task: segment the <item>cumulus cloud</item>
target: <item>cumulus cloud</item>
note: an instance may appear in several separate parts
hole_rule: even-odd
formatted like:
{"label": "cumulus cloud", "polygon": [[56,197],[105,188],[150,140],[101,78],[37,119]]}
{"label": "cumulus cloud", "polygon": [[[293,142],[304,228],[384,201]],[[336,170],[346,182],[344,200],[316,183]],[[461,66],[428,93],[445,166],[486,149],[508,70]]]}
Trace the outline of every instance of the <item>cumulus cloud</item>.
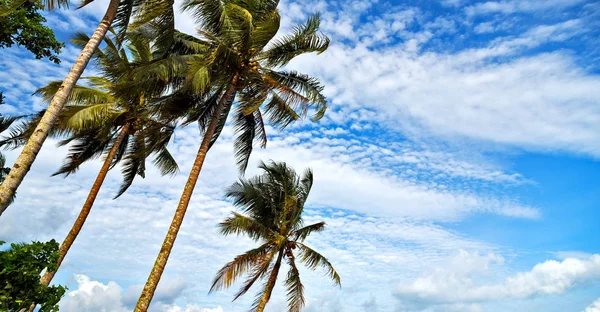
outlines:
{"label": "cumulus cloud", "polygon": [[600,312],[600,298],[599,298],[586,308],[584,312]]}
{"label": "cumulus cloud", "polygon": [[538,295],[555,295],[560,294],[582,283],[600,279],[600,255],[593,255],[586,259],[569,258],[562,261],[550,260],[537,264],[529,272],[522,272],[506,277],[503,282],[495,284],[487,284],[478,282],[476,273],[484,273],[488,271],[491,264],[503,262],[503,258],[490,254],[483,256],[462,251],[458,256],[450,260],[449,265],[435,270],[431,274],[418,278],[411,282],[402,284],[393,292],[401,305],[410,307],[424,309],[441,305],[456,304],[471,304],[491,301],[515,299],[524,299]]}
{"label": "cumulus cloud", "polygon": [[[78,274],[74,276],[77,283],[77,289],[68,292],[66,296],[59,302],[60,310],[67,312],[131,312],[141,292],[141,285],[130,287],[124,293],[121,286],[112,281],[105,284],[98,281],[91,280],[88,276],[82,274]],[[188,305],[183,308],[173,303],[181,294],[181,291],[186,287],[186,283],[181,281],[161,281],[154,296],[150,311],[155,312],[223,312],[222,307],[210,308],[203,308],[197,305]]]}

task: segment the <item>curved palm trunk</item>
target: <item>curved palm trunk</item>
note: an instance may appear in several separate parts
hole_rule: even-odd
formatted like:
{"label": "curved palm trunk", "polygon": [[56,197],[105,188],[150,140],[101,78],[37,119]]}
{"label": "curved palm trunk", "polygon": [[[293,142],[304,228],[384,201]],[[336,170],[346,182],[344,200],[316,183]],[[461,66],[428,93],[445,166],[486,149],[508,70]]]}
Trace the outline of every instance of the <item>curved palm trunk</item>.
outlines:
{"label": "curved palm trunk", "polygon": [[4,212],[10,203],[13,196],[30,168],[55,122],[74,86],[86,67],[94,52],[105,35],[116,15],[119,2],[119,0],[111,0],[104,16],[97,28],[73,65],[58,91],[54,96],[46,111],[14,164],[9,174],[6,178],[0,185],[0,215]]}
{"label": "curved palm trunk", "polygon": [[[90,212],[99,191],[109,170],[112,161],[115,157],[122,142],[125,137],[130,130],[131,126],[128,122],[121,130],[114,142],[97,176],[77,219],[60,247],[58,252],[59,256],[57,264],[59,268],[68,251],[81,230]],[[46,271],[40,280],[40,283],[48,286],[57,271]],[[35,305],[32,305],[29,310],[30,312],[34,310]]]}
{"label": "curved palm trunk", "polygon": [[280,267],[281,266],[282,258],[284,253],[282,249],[279,253],[277,260],[273,268],[266,285],[265,284],[265,289],[262,295],[259,303],[256,308],[255,312],[263,312],[270,298],[275,285]]}
{"label": "curved palm trunk", "polygon": [[216,129],[219,118],[228,100],[235,96],[237,80],[237,76],[235,76],[216,107],[211,120],[205,133],[195,160],[187,181],[184,187],[184,190],[177,207],[173,219],[153,267],[134,310],[134,312],[143,312],[147,311],[163,272],[184,217],[201,170],[213,135]]}

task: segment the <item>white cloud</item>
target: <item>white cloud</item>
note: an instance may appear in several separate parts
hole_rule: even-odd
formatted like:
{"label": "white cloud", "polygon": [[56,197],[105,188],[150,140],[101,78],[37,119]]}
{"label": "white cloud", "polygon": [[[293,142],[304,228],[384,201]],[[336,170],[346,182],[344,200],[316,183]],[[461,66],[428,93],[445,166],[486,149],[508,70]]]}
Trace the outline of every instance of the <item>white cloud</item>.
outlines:
{"label": "white cloud", "polygon": [[396,289],[395,294],[401,305],[423,309],[448,304],[468,304],[501,300],[516,299],[525,299],[537,295],[557,295],[583,283],[600,279],[600,255],[593,255],[586,259],[569,258],[562,261],[549,260],[534,266],[530,271],[518,273],[507,277],[500,283],[489,283],[489,278],[481,278],[481,274],[487,273],[491,264],[503,264],[503,258],[490,254],[486,256],[462,252],[457,257],[450,260],[447,266],[441,266],[428,275],[416,279],[408,283],[403,283]]}
{"label": "white cloud", "polygon": [[584,312],[600,312],[600,298],[599,298],[586,308]]}
{"label": "white cloud", "polygon": [[360,109],[372,109],[380,125],[401,131],[412,137],[432,137],[445,140],[465,139],[492,147],[497,144],[539,151],[567,151],[600,157],[599,104],[600,100],[594,91],[600,86],[600,77],[586,73],[567,52],[553,52],[518,58],[520,53],[548,42],[570,38],[583,30],[580,20],[570,20],[555,25],[537,26],[518,37],[496,39],[486,47],[466,50],[453,54],[430,52],[417,54],[400,46],[370,50],[359,44],[355,46],[335,44],[318,58],[301,58],[292,66],[325,78],[326,91],[334,106],[341,106],[347,113]]}
{"label": "white cloud", "polygon": [[[141,285],[130,287],[124,294],[121,287],[116,282],[111,281],[106,284],[96,281],[91,280],[88,276],[82,274],[78,274],[74,276],[77,283],[77,289],[68,292],[66,296],[59,302],[60,311],[71,312],[128,312],[132,311],[141,291]],[[189,305],[182,307],[174,304],[174,300],[180,296],[182,290],[186,287],[184,282],[180,281],[171,281],[167,280],[161,282],[154,296],[152,305],[149,310],[153,312],[223,312],[222,307],[210,308],[203,308],[197,305]]]}
{"label": "white cloud", "polygon": [[111,282],[105,285],[97,281],[91,281],[86,275],[76,275],[75,278],[78,285],[78,289],[69,292],[59,303],[60,311],[73,312],[77,311],[86,312],[123,312],[128,311],[122,304],[120,298],[122,289],[118,284]]}
{"label": "white cloud", "polygon": [[584,1],[582,0],[511,0],[507,1],[491,1],[483,2],[470,6],[465,9],[468,15],[474,15],[496,13],[502,13],[507,14],[519,12],[530,12],[528,13],[551,10],[558,10],[578,5]]}

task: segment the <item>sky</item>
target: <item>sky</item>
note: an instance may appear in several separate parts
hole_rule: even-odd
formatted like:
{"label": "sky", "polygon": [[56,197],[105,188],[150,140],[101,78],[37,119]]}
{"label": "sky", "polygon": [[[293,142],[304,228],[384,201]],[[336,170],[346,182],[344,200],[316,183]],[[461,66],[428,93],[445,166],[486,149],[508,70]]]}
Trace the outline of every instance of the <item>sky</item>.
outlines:
{"label": "sky", "polygon": [[[321,272],[301,268],[308,312],[367,311],[489,311],[600,312],[600,206],[600,49],[600,2],[571,0],[471,1],[455,0],[401,1],[363,0],[281,0],[282,33],[320,11],[323,32],[333,40],[327,52],[299,57],[286,67],[316,76],[323,82],[330,110],[320,122],[302,121],[281,132],[268,126],[269,141],[265,150],[255,149],[246,176],[257,175],[259,161],[284,161],[299,171],[309,167],[314,170],[315,183],[305,209],[307,222],[325,221],[328,229],[309,238],[307,243],[329,258],[341,276],[342,288],[335,287]],[[88,220],[53,282],[70,287],[60,304],[61,311],[132,311],[165,235],[201,139],[196,125],[178,129],[170,148],[181,168],[176,177],[163,177],[152,167],[144,180],[139,178],[125,195],[114,201],[121,177],[117,169],[110,172]],[[184,222],[151,307],[151,312],[247,312],[254,294],[232,301],[236,287],[208,295],[212,277],[226,262],[257,244],[243,237],[220,237],[216,225],[234,209],[224,198],[224,189],[239,178],[233,157],[233,129],[226,127],[220,140],[209,153]],[[87,163],[75,174],[66,178],[49,176],[59,168],[68,150],[48,140],[18,192],[16,202],[0,217],[0,239],[11,242],[65,238],[101,165],[100,161]],[[39,87],[64,77],[80,51],[70,44],[62,51],[60,65],[34,58],[25,49],[11,48],[0,51],[0,87],[9,103],[0,108],[3,114],[29,113],[45,107],[40,98],[30,95]],[[103,14],[107,1],[97,0],[85,9],[47,12],[48,23],[65,42],[76,30],[91,33]],[[266,310],[272,312],[285,310],[285,294],[280,281]],[[176,28],[193,35],[196,27],[189,15],[177,13]],[[19,151],[7,151],[8,164],[15,160]],[[83,76],[95,73],[91,66]]]}

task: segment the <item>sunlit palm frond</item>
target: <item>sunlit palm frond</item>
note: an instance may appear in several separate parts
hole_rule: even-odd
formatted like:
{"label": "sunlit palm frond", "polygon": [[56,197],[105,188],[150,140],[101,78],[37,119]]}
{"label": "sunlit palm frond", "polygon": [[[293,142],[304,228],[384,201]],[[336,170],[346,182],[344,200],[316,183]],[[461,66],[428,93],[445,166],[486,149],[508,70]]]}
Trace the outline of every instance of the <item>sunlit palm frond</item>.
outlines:
{"label": "sunlit palm frond", "polygon": [[259,20],[255,23],[255,27],[252,33],[252,40],[251,47],[256,52],[251,55],[259,55],[264,48],[273,38],[279,30],[280,24],[280,14],[276,9],[265,14],[263,19]]}
{"label": "sunlit palm frond", "polygon": [[58,126],[62,128],[71,129],[75,131],[101,127],[106,123],[114,120],[126,112],[124,111],[115,110],[113,103],[100,103],[98,104],[71,106],[67,106],[61,113]]}
{"label": "sunlit palm frond", "polygon": [[271,243],[265,243],[259,247],[248,251],[245,253],[234,258],[234,260],[226,264],[223,268],[219,270],[214,279],[209,292],[213,292],[221,289],[230,287],[239,277],[249,271],[253,266],[255,264],[261,261],[262,256],[272,251],[272,247]]}
{"label": "sunlit palm frond", "polygon": [[214,33],[218,33],[223,24],[226,19],[226,9],[223,1],[219,0],[187,0],[183,2],[182,9],[184,11],[190,12],[198,24],[200,29],[205,29]]}
{"label": "sunlit palm frond", "polygon": [[274,41],[267,50],[259,55],[259,59],[264,59],[268,67],[274,67],[287,65],[292,59],[301,54],[313,52],[322,53],[328,48],[330,41],[328,37],[318,32],[320,21],[319,15],[315,14],[309,18],[305,24],[300,24],[295,27],[291,35],[284,36]]}
{"label": "sunlit palm frond", "polygon": [[[99,89],[76,85],[74,87],[67,100],[68,105],[86,105],[97,104],[114,103],[115,100],[111,94],[105,91],[99,90]],[[50,102],[62,84],[62,81],[54,81],[35,91],[33,95],[40,95],[45,102]]]}
{"label": "sunlit palm frond", "polygon": [[256,281],[265,276],[269,271],[270,264],[273,258],[275,253],[272,252],[259,256],[254,263],[248,278],[241,287],[239,291],[234,295],[233,301],[234,301],[244,294],[254,285]]}

